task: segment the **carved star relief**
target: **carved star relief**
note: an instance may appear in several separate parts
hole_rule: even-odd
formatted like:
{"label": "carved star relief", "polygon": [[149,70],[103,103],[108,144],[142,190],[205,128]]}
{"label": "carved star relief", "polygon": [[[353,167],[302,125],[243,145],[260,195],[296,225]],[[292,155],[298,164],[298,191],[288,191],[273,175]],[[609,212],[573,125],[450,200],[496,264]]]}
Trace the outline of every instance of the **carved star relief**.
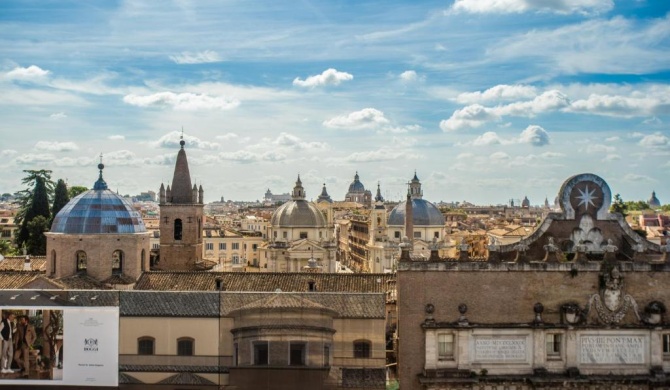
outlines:
{"label": "carved star relief", "polygon": [[580,195],[575,197],[580,200],[578,207],[582,205],[586,206],[585,207],[585,210],[589,210],[588,209],[589,204],[594,207],[595,207],[595,205],[594,200],[599,198],[593,195],[596,191],[595,187],[592,191],[589,191],[589,189],[587,185],[584,190],[578,189]]}

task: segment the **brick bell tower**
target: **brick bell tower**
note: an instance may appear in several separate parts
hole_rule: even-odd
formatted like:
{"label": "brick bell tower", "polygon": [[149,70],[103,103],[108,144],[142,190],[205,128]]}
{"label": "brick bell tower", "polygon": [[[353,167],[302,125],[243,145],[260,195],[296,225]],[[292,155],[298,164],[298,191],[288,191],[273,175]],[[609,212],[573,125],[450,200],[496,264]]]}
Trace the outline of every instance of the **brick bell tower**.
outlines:
{"label": "brick bell tower", "polygon": [[191,181],[186,153],[184,149],[185,142],[182,134],[180,142],[181,147],[177,156],[171,187],[168,183],[167,190],[162,183],[159,192],[160,222],[160,259],[155,268],[163,270],[196,270],[196,264],[202,260],[202,244],[203,204],[203,187],[191,186]]}

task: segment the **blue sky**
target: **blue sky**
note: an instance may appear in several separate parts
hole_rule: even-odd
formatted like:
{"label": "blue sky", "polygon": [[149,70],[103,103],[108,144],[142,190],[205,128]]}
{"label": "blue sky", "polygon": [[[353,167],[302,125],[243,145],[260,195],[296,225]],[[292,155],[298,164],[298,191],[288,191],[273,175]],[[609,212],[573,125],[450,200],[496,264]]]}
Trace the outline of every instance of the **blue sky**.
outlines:
{"label": "blue sky", "polygon": [[180,131],[183,125],[192,175],[205,189],[206,202],[223,198],[241,200],[260,199],[268,186],[274,193],[289,192],[299,172],[309,198],[316,198],[324,181],[333,199],[342,199],[357,170],[366,187],[373,189],[378,181],[386,198],[400,200],[416,168],[426,199],[496,204],[528,196],[534,205],[555,197],[562,182],[576,173],[595,172],[625,199],[647,199],[653,189],[664,204],[670,202],[670,1],[630,0],[297,1],[293,2],[259,1],[0,1],[0,192],[21,190],[22,170],[48,168],[71,184],[93,186],[98,155],[103,152],[107,183],[124,194],[156,189],[171,179]]}

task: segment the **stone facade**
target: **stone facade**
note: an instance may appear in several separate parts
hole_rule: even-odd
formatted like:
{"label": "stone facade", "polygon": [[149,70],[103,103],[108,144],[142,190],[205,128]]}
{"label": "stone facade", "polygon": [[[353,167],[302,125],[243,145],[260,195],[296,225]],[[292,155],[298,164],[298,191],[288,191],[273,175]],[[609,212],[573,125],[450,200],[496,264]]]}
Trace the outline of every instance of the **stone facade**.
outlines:
{"label": "stone facade", "polygon": [[606,182],[595,175],[583,174],[567,179],[559,194],[563,211],[548,216],[534,233],[513,245],[490,243],[488,261],[471,261],[467,254],[467,244],[461,245],[460,259],[443,259],[435,257],[427,261],[419,261],[404,250],[398,268],[399,376],[402,389],[514,389],[610,388],[633,389],[666,388],[670,385],[664,374],[670,370],[670,324],[666,317],[666,305],[670,303],[670,295],[664,287],[670,283],[670,263],[667,258],[667,249],[646,241],[631,230],[618,215],[608,213],[610,192]]}

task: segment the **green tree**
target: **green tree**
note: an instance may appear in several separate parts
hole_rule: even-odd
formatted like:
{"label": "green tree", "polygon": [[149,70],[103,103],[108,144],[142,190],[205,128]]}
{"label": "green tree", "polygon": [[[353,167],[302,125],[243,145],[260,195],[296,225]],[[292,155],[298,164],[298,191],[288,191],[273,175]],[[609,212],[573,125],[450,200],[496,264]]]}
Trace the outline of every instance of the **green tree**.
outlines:
{"label": "green tree", "polygon": [[629,201],[625,202],[625,203],[627,210],[632,211],[638,211],[649,210],[650,208],[649,204],[644,201],[640,200],[638,201]]}
{"label": "green tree", "polygon": [[626,204],[621,197],[618,193],[614,195],[614,198],[609,210],[610,213],[619,213],[624,217],[628,216],[627,215],[627,206]]}
{"label": "green tree", "polygon": [[10,241],[2,240],[0,240],[0,255],[7,256],[13,256],[17,254],[16,248],[12,245]]}
{"label": "green tree", "polygon": [[27,224],[27,229],[29,233],[29,239],[25,242],[28,253],[34,255],[46,255],[46,237],[43,233],[49,231],[50,225],[49,221],[43,215],[38,215]]}
{"label": "green tree", "polygon": [[670,212],[670,204],[666,204],[666,205],[661,206],[661,210],[665,212]]}
{"label": "green tree", "polygon": [[[16,237],[16,245],[20,247],[31,239],[31,231],[28,225],[34,219],[39,216],[43,217],[46,222],[41,223],[48,226],[48,222],[50,219],[50,198],[53,196],[54,184],[51,178],[51,170],[23,170],[28,174],[21,182],[29,187],[27,189],[19,192],[19,209],[14,220],[20,228]],[[31,244],[32,245],[39,241],[38,239],[33,237]],[[32,252],[31,246],[28,246],[29,254],[39,254]],[[38,230],[32,229],[33,232]]]}
{"label": "green tree", "polygon": [[70,198],[68,194],[68,190],[65,182],[61,179],[59,179],[56,185],[54,195],[54,200],[52,210],[52,216],[55,217],[60,210],[67,204]]}
{"label": "green tree", "polygon": [[83,186],[72,186],[68,188],[68,194],[70,200],[80,194],[89,190],[87,187]]}

